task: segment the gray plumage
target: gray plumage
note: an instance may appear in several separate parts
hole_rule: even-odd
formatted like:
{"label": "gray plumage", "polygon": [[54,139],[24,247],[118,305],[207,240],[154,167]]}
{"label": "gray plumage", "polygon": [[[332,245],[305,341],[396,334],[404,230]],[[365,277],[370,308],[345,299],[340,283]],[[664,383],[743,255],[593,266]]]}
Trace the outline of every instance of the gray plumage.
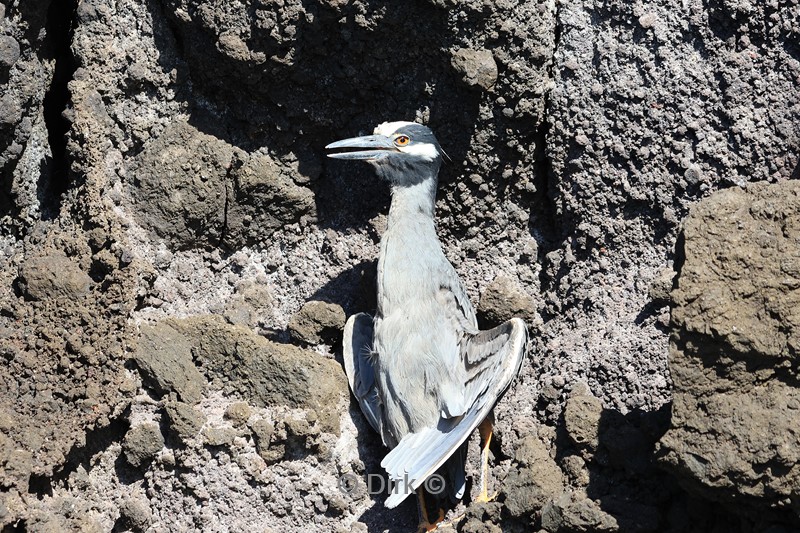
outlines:
{"label": "gray plumage", "polygon": [[391,451],[381,463],[393,481],[400,482],[385,503],[393,508],[445,464],[453,498],[461,498],[464,488],[462,445],[476,427],[483,421],[517,374],[525,355],[527,335],[523,320],[516,318],[486,332],[478,329],[474,309],[455,270],[445,256],[435,231],[434,212],[437,178],[443,152],[429,128],[408,122],[382,123],[371,136],[343,140],[329,145],[329,149],[363,149],[330,154],[332,158],[368,160],[391,185],[392,197],[386,231],[382,237],[378,265],[378,308],[374,318],[362,312],[349,318],[344,333],[344,363],[350,386],[368,421]]}

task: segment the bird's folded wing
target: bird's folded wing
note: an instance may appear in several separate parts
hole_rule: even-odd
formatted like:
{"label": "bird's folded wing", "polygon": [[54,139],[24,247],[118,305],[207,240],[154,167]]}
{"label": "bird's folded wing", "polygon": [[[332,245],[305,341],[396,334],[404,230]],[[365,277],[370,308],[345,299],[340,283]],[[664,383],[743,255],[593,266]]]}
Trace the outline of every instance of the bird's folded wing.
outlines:
{"label": "bird's folded wing", "polygon": [[476,402],[480,397],[488,392],[492,394],[492,406],[497,402],[519,372],[526,353],[527,339],[527,330],[524,320],[517,318],[513,318],[492,329],[483,331],[469,337],[461,352],[467,372],[466,392],[465,396],[467,403]]}
{"label": "bird's folded wing", "polygon": [[491,330],[482,331],[470,337],[463,350],[464,365],[467,371],[466,396],[470,406],[463,416],[450,419],[441,418],[437,427],[431,427],[406,435],[401,441],[384,459],[381,464],[395,485],[385,505],[390,508],[396,507],[410,494],[425,482],[461,445],[486,417],[518,373],[526,351],[527,334],[524,321],[514,318]]}
{"label": "bird's folded wing", "polygon": [[370,359],[373,343],[373,320],[371,316],[365,313],[359,313],[350,317],[346,324],[343,337],[343,356],[345,369],[350,387],[360,406],[362,411],[372,427],[377,432],[383,437],[382,406],[376,389],[374,369]]}
{"label": "bird's folded wing", "polygon": [[459,331],[469,334],[474,334],[478,332],[476,315],[465,289],[458,276],[451,266],[447,263],[448,269],[441,273],[440,289],[436,294],[436,300],[444,311],[445,316],[451,321],[451,325],[454,331]]}

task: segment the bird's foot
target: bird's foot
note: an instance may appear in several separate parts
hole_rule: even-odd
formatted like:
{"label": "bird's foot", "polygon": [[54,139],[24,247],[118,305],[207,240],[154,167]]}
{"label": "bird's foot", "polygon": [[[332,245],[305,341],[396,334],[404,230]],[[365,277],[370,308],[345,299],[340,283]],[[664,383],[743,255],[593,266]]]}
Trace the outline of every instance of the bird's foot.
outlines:
{"label": "bird's foot", "polygon": [[438,522],[436,531],[444,531],[455,530],[457,525],[464,519],[465,515],[461,513],[452,517],[446,521]]}
{"label": "bird's foot", "polygon": [[495,501],[500,492],[495,491],[492,495],[488,495],[488,491],[484,490],[477,496],[475,503],[486,503],[490,502]]}
{"label": "bird's foot", "polygon": [[439,517],[432,522],[430,522],[426,519],[423,519],[418,526],[417,533],[426,533],[432,531],[437,530],[444,519],[445,515],[444,509],[440,508],[438,511]]}

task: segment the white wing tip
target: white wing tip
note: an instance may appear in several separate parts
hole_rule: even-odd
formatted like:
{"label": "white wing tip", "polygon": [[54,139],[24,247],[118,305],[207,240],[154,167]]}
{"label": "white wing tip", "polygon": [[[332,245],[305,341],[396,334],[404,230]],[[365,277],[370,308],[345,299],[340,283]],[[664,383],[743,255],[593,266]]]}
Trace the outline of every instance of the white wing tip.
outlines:
{"label": "white wing tip", "polygon": [[403,502],[411,493],[397,493],[389,496],[386,500],[384,504],[387,508],[391,509],[395,508]]}

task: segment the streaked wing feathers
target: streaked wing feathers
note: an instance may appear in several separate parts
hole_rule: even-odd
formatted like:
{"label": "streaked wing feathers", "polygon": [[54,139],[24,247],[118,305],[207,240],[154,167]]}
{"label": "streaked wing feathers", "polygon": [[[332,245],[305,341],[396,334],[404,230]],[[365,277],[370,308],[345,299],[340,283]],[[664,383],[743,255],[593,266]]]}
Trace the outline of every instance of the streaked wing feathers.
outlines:
{"label": "streaked wing feathers", "polygon": [[436,294],[437,301],[446,312],[447,316],[451,320],[454,331],[462,331],[469,334],[473,334],[478,332],[477,321],[474,309],[462,284],[454,270],[443,276],[445,281],[441,283],[439,291]]}
{"label": "streaked wing feathers", "polygon": [[464,351],[464,364],[468,371],[467,394],[466,398],[470,407],[462,417],[447,419],[441,418],[437,428],[431,427],[405,436],[401,441],[384,459],[381,464],[395,483],[396,492],[390,495],[384,504],[390,508],[395,507],[414,491],[448,459],[486,417],[518,373],[526,352],[527,333],[524,321],[514,318],[495,328],[469,336]]}
{"label": "streaked wing feathers", "polygon": [[345,369],[350,387],[370,425],[383,437],[383,422],[382,407],[375,382],[374,368],[370,359],[373,343],[373,320],[371,316],[365,313],[359,313],[349,318],[344,329],[343,342],[343,356]]}

